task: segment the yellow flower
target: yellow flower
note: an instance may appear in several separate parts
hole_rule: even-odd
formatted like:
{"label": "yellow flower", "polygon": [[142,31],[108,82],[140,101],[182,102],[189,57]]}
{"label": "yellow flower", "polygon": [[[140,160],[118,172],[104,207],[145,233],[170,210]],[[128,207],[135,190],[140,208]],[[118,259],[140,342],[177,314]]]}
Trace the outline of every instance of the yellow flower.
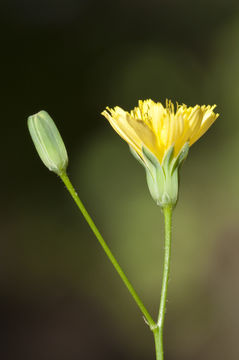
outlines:
{"label": "yellow flower", "polygon": [[193,107],[189,107],[177,104],[176,111],[171,101],[166,101],[165,108],[160,102],[156,103],[151,100],[140,101],[138,107],[135,107],[130,113],[125,111],[119,107],[112,109],[108,108],[102,113],[107,119],[115,130],[136,152],[142,159],[142,146],[147,148],[154,154],[161,164],[167,152],[172,145],[174,148],[173,157],[177,157],[183,147],[188,141],[189,147],[204,134],[217,118],[220,115],[213,112],[216,105],[210,106],[201,106],[197,105]]}
{"label": "yellow flower", "polygon": [[163,208],[176,206],[178,196],[178,173],[181,165],[188,155],[189,147],[201,137],[215,121],[219,115],[213,112],[216,105],[212,106],[199,106],[189,107],[177,104],[176,111],[172,102],[167,100],[165,108],[160,102],[156,103],[150,99],[143,101],[139,101],[139,106],[134,108],[130,113],[125,111],[119,107],[112,109],[108,108],[102,113],[108,120],[117,133],[129,144],[132,153],[136,158],[145,167],[147,182],[151,195],[157,204]]}

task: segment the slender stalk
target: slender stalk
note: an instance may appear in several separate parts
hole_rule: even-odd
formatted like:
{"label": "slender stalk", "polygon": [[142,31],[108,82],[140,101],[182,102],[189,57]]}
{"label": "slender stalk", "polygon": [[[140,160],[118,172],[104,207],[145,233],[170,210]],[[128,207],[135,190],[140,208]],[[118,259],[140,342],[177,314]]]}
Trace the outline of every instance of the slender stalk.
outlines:
{"label": "slender stalk", "polygon": [[157,326],[136,292],[123,271],[104,240],[98,229],[81,201],[67,175],[64,171],[60,176],[65,185],[72,197],[78,207],[82,213],[85,219],[89,225],[99,242],[109,259],[118,273],[127,288],[137,304],[144,316],[151,330]]}
{"label": "slender stalk", "polygon": [[171,234],[172,212],[172,206],[168,206],[163,209],[165,224],[165,237],[164,256],[163,277],[161,293],[161,297],[158,318],[157,325],[157,329],[154,330],[154,334],[156,353],[156,360],[163,360],[164,356],[163,347],[163,332],[166,307],[167,292],[169,275],[170,267],[171,243]]}
{"label": "slender stalk", "polygon": [[155,346],[156,360],[162,360],[163,358],[163,354],[161,350],[161,346],[160,335],[159,327],[157,326],[153,331]]}

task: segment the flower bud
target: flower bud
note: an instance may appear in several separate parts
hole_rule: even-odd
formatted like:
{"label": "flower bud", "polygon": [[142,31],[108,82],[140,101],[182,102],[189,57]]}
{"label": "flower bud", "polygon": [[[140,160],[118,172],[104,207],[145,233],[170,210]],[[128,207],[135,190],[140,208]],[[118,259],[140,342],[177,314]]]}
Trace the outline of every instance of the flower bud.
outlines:
{"label": "flower bud", "polygon": [[68,163],[68,158],[65,146],[60,134],[53,120],[46,111],[40,111],[38,113],[28,117],[28,125],[29,131],[37,151],[41,159],[48,169],[60,175],[66,170]]}

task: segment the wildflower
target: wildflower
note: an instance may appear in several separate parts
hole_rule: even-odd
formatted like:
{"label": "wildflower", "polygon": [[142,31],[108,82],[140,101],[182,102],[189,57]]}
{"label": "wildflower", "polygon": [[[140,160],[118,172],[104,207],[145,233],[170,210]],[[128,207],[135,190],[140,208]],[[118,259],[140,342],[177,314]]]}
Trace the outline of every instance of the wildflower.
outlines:
{"label": "wildflower", "polygon": [[165,108],[160,102],[156,103],[150,99],[144,101],[139,101],[139,106],[134,108],[130,113],[125,111],[119,107],[112,109],[108,108],[102,112],[117,133],[128,143],[133,154],[146,169],[147,180],[150,192],[156,203],[162,207],[176,204],[178,195],[178,169],[187,156],[189,147],[199,139],[204,134],[217,118],[220,115],[213,112],[215,106],[199,106],[189,107],[177,104],[176,111],[171,101],[166,101]]}

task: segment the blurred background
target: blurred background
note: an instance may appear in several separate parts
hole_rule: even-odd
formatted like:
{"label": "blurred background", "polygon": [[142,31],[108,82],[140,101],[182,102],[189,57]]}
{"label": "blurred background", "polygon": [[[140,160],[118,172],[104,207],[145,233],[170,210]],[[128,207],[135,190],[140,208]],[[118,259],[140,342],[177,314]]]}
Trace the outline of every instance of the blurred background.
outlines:
{"label": "blurred background", "polygon": [[1,142],[2,146],[0,300],[0,357],[7,360],[20,359],[31,360],[126,359],[151,360],[155,359],[153,337],[136,306],[59,179],[45,168],[34,149],[26,125],[26,117],[44,108],[50,113],[62,134],[69,153],[69,174],[79,194],[109,245],[152,314],[156,318],[160,294],[163,247],[163,223],[162,214],[149,195],[143,169],[130,154],[127,146],[114,132],[100,113],[105,107],[118,105],[128,110],[137,105],[138,99],[150,98],[164,103],[166,98],[189,105],[217,103],[220,117],[208,132],[193,146],[181,172],[180,198],[174,214],[171,279],[169,285],[165,331],[165,351],[167,360],[238,359],[239,304],[239,141],[239,3],[235,0],[146,0],[23,0],[1,1],[0,17],[1,39]]}

